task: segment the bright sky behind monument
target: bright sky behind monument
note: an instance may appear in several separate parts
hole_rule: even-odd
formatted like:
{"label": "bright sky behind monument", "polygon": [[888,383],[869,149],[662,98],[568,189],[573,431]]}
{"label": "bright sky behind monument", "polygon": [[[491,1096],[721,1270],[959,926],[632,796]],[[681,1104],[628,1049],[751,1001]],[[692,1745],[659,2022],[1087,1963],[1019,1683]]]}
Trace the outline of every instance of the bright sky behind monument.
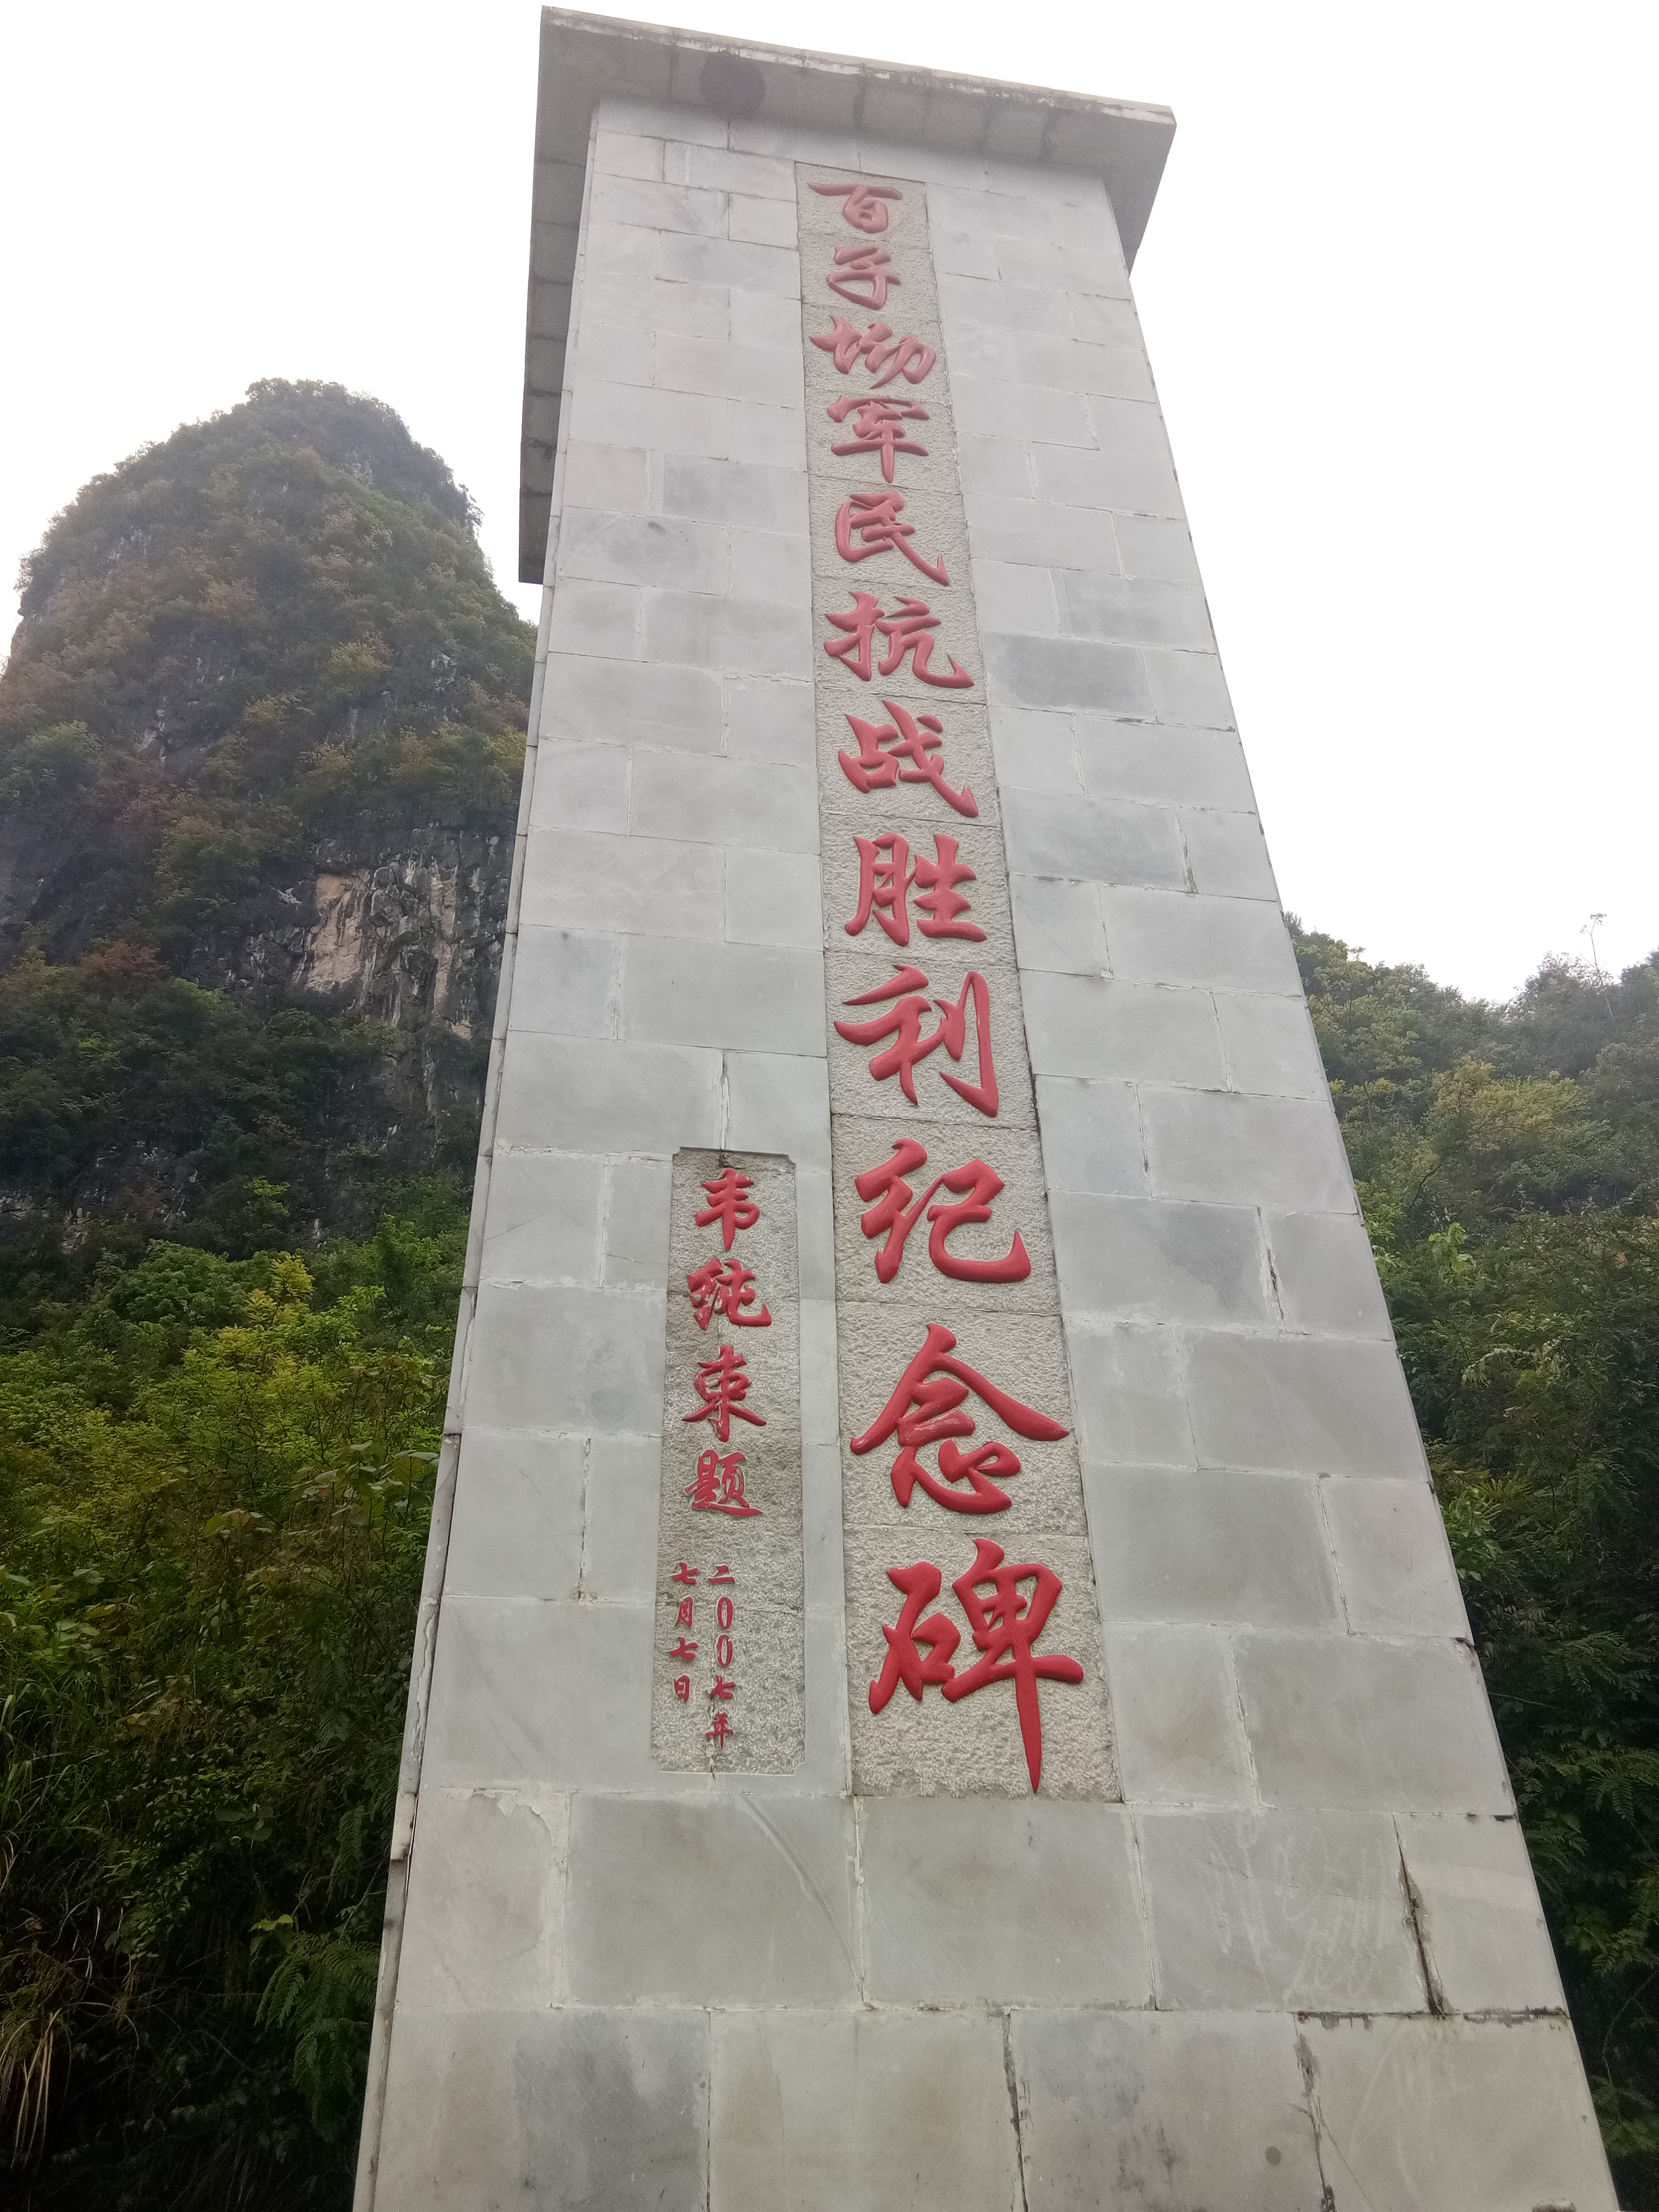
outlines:
{"label": "bright sky behind monument", "polygon": [[[1592,912],[1604,963],[1627,963],[1659,943],[1655,705],[1644,678],[1656,580],[1652,250],[1656,154],[1648,112],[1659,18],[1640,4],[1330,6],[1328,0],[1144,0],[1079,7],[920,0],[890,11],[678,0],[672,19],[697,28],[1170,105],[1180,128],[1134,278],[1215,621],[1285,902],[1305,920],[1477,993],[1507,995],[1547,951],[1583,956]],[[538,11],[534,0],[287,0],[280,9],[94,3],[9,12],[0,41],[0,183],[9,218],[0,554],[5,580],[84,478],[270,374],[333,379],[387,399],[473,490],[495,573],[532,612],[538,595],[512,585]]]}

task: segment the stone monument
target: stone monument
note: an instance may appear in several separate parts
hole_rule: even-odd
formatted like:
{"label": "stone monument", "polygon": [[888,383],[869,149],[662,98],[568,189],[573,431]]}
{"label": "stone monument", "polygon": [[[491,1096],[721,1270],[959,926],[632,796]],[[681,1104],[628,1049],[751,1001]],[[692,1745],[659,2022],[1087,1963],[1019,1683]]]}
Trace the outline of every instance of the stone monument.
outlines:
{"label": "stone monument", "polygon": [[523,573],[547,586],[473,1226],[414,1677],[357,2201],[360,2212],[1610,2212],[1607,2171],[1235,732],[1128,280],[1174,126],[1165,111],[546,11],[543,18],[523,455]]}

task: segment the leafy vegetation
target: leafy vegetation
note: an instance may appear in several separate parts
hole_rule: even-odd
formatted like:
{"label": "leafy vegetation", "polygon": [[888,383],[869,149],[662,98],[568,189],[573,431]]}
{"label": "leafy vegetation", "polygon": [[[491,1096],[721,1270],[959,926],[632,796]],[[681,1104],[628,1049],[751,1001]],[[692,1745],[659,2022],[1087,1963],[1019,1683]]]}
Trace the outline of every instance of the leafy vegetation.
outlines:
{"label": "leafy vegetation", "polygon": [[363,2079],[410,1652],[465,1233],[456,1192],[414,1188],[372,1241],[238,1260],[159,1242],[133,1267],[108,1268],[89,1297],[41,1311],[36,1334],[0,1361],[0,2104],[30,2207],[253,2207],[347,2202]]}
{"label": "leafy vegetation", "polygon": [[[267,383],[225,415],[181,429],[83,489],[25,568],[21,623],[0,685],[0,2162],[28,2208],[337,2206],[349,2199],[414,1614],[455,1305],[529,684],[532,634],[496,591],[475,542],[467,495],[387,408],[330,386]],[[340,957],[339,914],[368,915]],[[333,913],[335,957],[316,968]]]}
{"label": "leafy vegetation", "polygon": [[1577,965],[1548,962],[1511,1006],[1494,1010],[1432,985],[1419,969],[1369,966],[1337,939],[1299,932],[1298,956],[1443,1507],[1607,2144],[1627,2203],[1659,2200],[1659,955],[1613,982]]}

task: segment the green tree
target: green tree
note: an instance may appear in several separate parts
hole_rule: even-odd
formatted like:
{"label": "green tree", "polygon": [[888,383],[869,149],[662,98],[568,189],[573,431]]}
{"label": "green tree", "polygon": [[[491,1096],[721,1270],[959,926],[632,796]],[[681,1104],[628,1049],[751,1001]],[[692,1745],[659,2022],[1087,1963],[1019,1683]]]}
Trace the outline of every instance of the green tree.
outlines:
{"label": "green tree", "polygon": [[420,1192],[426,1219],[386,1219],[373,1241],[327,1252],[322,1297],[301,1257],[277,1252],[240,1261],[161,1243],[82,1302],[49,1312],[33,1340],[0,1360],[0,2101],[22,2203],[31,2208],[340,2204],[346,2202],[363,2080],[404,1705],[465,1219],[454,1201]]}
{"label": "green tree", "polygon": [[1338,940],[1297,931],[1297,951],[1431,1465],[1609,2151],[1627,2202],[1659,2198],[1659,963],[1642,963],[1613,985],[1567,963],[1548,963],[1508,1007],[1485,1006],[1431,985],[1419,969],[1370,966]]}

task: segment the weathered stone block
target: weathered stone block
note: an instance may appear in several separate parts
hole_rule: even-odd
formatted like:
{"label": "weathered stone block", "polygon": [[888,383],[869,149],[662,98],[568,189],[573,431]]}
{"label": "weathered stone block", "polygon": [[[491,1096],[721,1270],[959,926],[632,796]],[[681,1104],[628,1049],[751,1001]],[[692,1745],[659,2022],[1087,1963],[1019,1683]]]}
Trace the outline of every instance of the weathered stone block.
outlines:
{"label": "weathered stone block", "polygon": [[481,1279],[500,1283],[596,1282],[599,1278],[601,1224],[605,1197],[603,1164],[597,1159],[565,1154],[500,1152],[492,1165],[481,1264]]}
{"label": "weathered stone block", "polygon": [[1085,1457],[1095,1462],[1191,1467],[1195,1463],[1194,1440],[1185,1400],[1179,1346],[1173,1328],[1103,1326],[1092,1316],[1067,1316],[1067,1333]]}
{"label": "weathered stone block", "polygon": [[908,2212],[1022,2212],[1018,2141],[1005,2071],[1003,2024],[980,2014],[772,2012],[715,2014],[710,2203],[716,2212],[819,2212],[830,2204],[867,2212],[892,2204],[896,2187]]}
{"label": "weathered stone block", "polygon": [[1064,1298],[1069,1311],[1146,1322],[1188,1322],[1212,1326],[1232,1322],[1263,1324],[1270,1318],[1265,1259],[1256,1217],[1246,1208],[1178,1204],[1156,1200],[1072,1193],[1054,1210],[1056,1252]]}
{"label": "weathered stone block", "polygon": [[1274,2012],[1407,2013],[1428,2006],[1393,1822],[1385,1813],[1328,1811],[1146,1812],[1137,1821],[1152,1921],[1160,2008]]}
{"label": "weathered stone block", "polygon": [[1340,1214],[1358,1222],[1351,1175],[1334,1115],[1327,1103],[1246,1096],[1215,1089],[1146,1089],[1141,1091],[1141,1110],[1152,1188],[1168,1198]]}
{"label": "weathered stone block", "polygon": [[1237,1662],[1249,1738],[1262,1799],[1273,1805],[1499,1814],[1513,1810],[1508,1781],[1475,1659],[1466,1647],[1450,1643],[1399,1644],[1354,1637],[1280,1638],[1253,1634],[1237,1639]]}
{"label": "weathered stone block", "polygon": [[1014,875],[1010,880],[1019,960],[1022,968],[1099,975],[1108,968],[1107,941],[1101,915],[1101,894],[1097,884],[1050,877]]}
{"label": "weathered stone block", "polygon": [[1279,1303],[1289,1328],[1322,1334],[1388,1337],[1390,1325],[1364,1224],[1356,1212],[1304,1212],[1264,1216]]}
{"label": "weathered stone block", "polygon": [[1253,1804],[1254,1794],[1227,1638],[1222,1632],[1206,1627],[1155,1626],[1120,1629],[1109,1612],[1106,1649],[1121,1784],[1126,1803]]}
{"label": "weathered stone block", "polygon": [[553,1794],[434,1790],[422,1798],[418,1837],[411,1856],[404,1940],[399,1956],[398,2013],[544,2007],[553,1998],[562,1956],[568,1800]]}
{"label": "weathered stone block", "polygon": [[[872,1800],[861,1813],[869,1996],[885,2003],[1145,2004],[1151,2002],[1150,1971],[1140,1918],[1128,1817],[1112,1805],[983,1800],[964,1802],[888,1798]],[[983,1909],[988,1896],[998,1900],[994,1916]]]}
{"label": "weathered stone block", "polygon": [[1452,2011],[1464,2014],[1565,2011],[1565,1997],[1522,1832],[1516,1821],[1461,1816],[1401,1814],[1397,1820],[1401,1852],[1417,1899],[1419,1931],[1437,1997]]}
{"label": "weathered stone block", "polygon": [[1208,810],[1182,810],[1182,828],[1194,890],[1218,896],[1277,902],[1277,891],[1259,820],[1254,812]]}
{"label": "weathered stone block", "polygon": [[1206,994],[1110,979],[1033,971],[1023,979],[1032,1068],[1037,1075],[1216,1086],[1222,1081],[1221,1052],[1212,1003]]}
{"label": "weathered stone block", "polygon": [[856,1995],[854,1879],[855,1853],[852,1809],[833,1797],[672,1799],[581,1795],[573,1801],[567,1969],[572,2001],[594,2004],[679,2003],[793,2005],[854,2001]]}
{"label": "weathered stone block", "polygon": [[1026,2203],[1031,2212],[1073,2212],[1085,2205],[1117,2203],[1157,2212],[1320,2212],[1328,2203],[1298,2065],[1294,2023],[1287,2019],[1212,2013],[1119,2014],[1055,2012],[1016,2014],[1012,2027],[1012,2051],[1023,2112]]}
{"label": "weathered stone block", "polygon": [[1422,1447],[1403,1377],[1391,1343],[1206,1334],[1193,1338],[1188,1351],[1189,1398],[1200,1462],[1206,1465],[1336,1474],[1420,1476],[1425,1470]]}
{"label": "weathered stone block", "polygon": [[1186,810],[1214,807],[1234,811],[1254,811],[1254,801],[1242,747],[1235,732],[1154,726],[1080,714],[1075,718],[1076,747],[1085,787],[1092,796],[1178,805]]}
{"label": "weathered stone block", "polygon": [[549,1436],[489,1431],[480,1422],[468,1425],[462,1442],[457,1473],[457,1505],[445,1565],[445,1592],[479,1596],[574,1600],[577,1595],[583,1559],[587,1439],[581,1436]]}
{"label": "weathered stone block", "polygon": [[1340,1606],[1314,1480],[1295,1476],[1085,1466],[1091,1530],[1099,1553],[1103,1609],[1107,1620],[1230,1623],[1288,1629],[1335,1629],[1341,1624]]}
{"label": "weathered stone block", "polygon": [[722,911],[720,864],[717,848],[689,841],[561,830],[533,832],[528,839],[521,896],[523,920],[545,927],[628,934],[645,932],[710,942],[720,935]]}
{"label": "weathered stone block", "polygon": [[1151,718],[1152,702],[1141,654],[1133,647],[1082,641],[993,635],[986,639],[986,656],[994,701],[1018,707],[1087,710]]}
{"label": "weathered stone block", "polygon": [[574,652],[549,657],[542,738],[673,747],[703,755],[719,752],[723,726],[721,683],[716,672],[701,668],[620,662]]}
{"label": "weathered stone block", "polygon": [[1351,1626],[1359,1633],[1394,1637],[1430,1636],[1468,1638],[1468,1626],[1438,1504],[1426,1480],[1329,1480],[1322,1486],[1327,1521],[1330,1528],[1346,1614]]}
{"label": "weathered stone block", "polygon": [[559,541],[560,575],[632,584],[670,584],[684,589],[717,592],[726,589],[729,569],[729,549],[726,532],[718,525],[641,514],[587,512],[568,504],[562,512]]}
{"label": "weathered stone block", "polygon": [[574,2212],[603,2205],[607,2212],[705,2212],[709,2022],[702,2011],[561,2009],[552,2012],[468,2010],[398,2014],[392,2038],[376,2194],[383,2206],[433,2208],[433,2212],[498,2212],[506,2174],[520,2202],[539,2212]]}
{"label": "weathered stone block", "polygon": [[706,1788],[706,1778],[688,1775],[684,1784],[653,1769],[649,1759],[649,1712],[654,1618],[652,1604],[593,1606],[447,1597],[433,1675],[422,1784],[458,1788],[540,1784],[559,1790],[589,1789],[665,1791]]}
{"label": "weathered stone block", "polygon": [[1418,2019],[1371,2021],[1309,2020],[1300,2029],[1319,2125],[1322,2168],[1341,2204],[1345,2193],[1379,2212],[1614,2212],[1616,2205],[1577,2051],[1565,2021],[1537,2020],[1510,2024]]}
{"label": "weathered stone block", "polygon": [[526,925],[519,930],[513,983],[513,1027],[523,1032],[544,1031],[571,1037],[605,1037],[614,1031],[620,951],[618,939]]}
{"label": "weathered stone block", "polygon": [[1036,1085],[1043,1153],[1050,1192],[1080,1191],[1131,1196],[1149,1194],[1134,1085],[1041,1076]]}
{"label": "weathered stone block", "polygon": [[577,830],[622,834],[628,830],[629,756],[620,747],[550,740],[539,749],[535,766],[529,821],[532,827],[550,830]]}
{"label": "weathered stone block", "polygon": [[1323,1099],[1329,1097],[1325,1073],[1305,1005],[1295,998],[1216,992],[1215,1008],[1230,1083],[1241,1092]]}
{"label": "weathered stone block", "polygon": [[621,1028],[625,1040],[818,1055],[824,1048],[821,960],[816,948],[684,942],[670,938],[635,935],[624,945],[621,982]]}
{"label": "weathered stone block", "polygon": [[1123,888],[1108,890],[1105,899],[1107,937],[1115,975],[1164,983],[1208,985],[1239,990],[1297,994],[1300,984],[1289,938],[1276,908],[1263,902],[1173,891]]}
{"label": "weathered stone block", "polygon": [[489,1428],[641,1433],[653,1431],[658,1423],[661,1370],[661,1297],[655,1292],[536,1284],[487,1283],[480,1288],[468,1390],[469,1418]]}
{"label": "weathered stone block", "polygon": [[670,1153],[682,1144],[718,1143],[720,1132],[720,1060],[719,1053],[657,1044],[547,1036],[514,1029],[505,1048],[497,1126],[497,1140],[509,1146],[603,1152],[623,1150]]}

